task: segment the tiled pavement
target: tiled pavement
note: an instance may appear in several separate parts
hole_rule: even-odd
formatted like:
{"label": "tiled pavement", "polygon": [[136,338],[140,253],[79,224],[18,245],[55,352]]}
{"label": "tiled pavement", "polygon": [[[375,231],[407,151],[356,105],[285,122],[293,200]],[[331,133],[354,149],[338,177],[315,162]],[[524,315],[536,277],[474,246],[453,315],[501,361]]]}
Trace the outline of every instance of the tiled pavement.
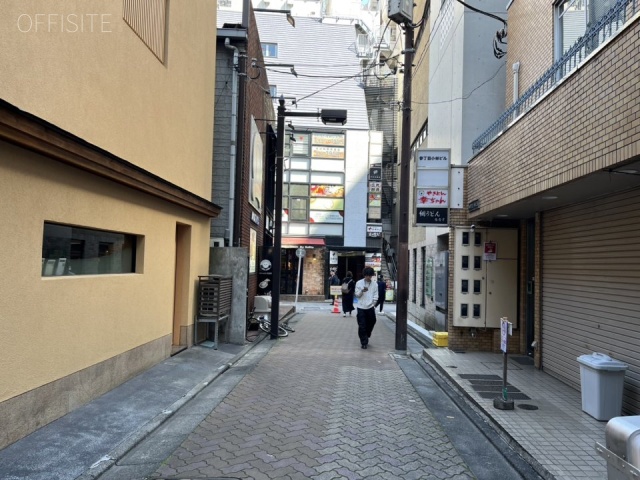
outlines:
{"label": "tiled pavement", "polygon": [[[455,353],[447,348],[426,348],[423,352],[423,357],[454,383],[520,447],[550,474],[549,478],[560,480],[595,479],[601,480],[607,477],[606,461],[595,451],[595,442],[605,443],[604,432],[606,422],[598,421],[581,410],[581,393],[567,386],[530,364],[520,361],[522,357],[509,355],[507,381],[529,399],[514,400],[515,409],[511,411],[494,409],[492,398],[484,398],[473,386],[467,375],[496,375],[502,379],[503,355],[491,353]],[[537,409],[523,409],[521,405],[537,407]]]}
{"label": "tiled pavement", "polygon": [[154,477],[188,478],[215,477],[253,479],[276,479],[299,478],[322,479],[342,478],[347,479],[472,479],[473,475],[446,435],[441,424],[426,406],[393,357],[395,333],[380,321],[374,330],[369,349],[360,349],[354,319],[324,311],[304,315],[289,338],[280,339],[259,362],[156,471]]}

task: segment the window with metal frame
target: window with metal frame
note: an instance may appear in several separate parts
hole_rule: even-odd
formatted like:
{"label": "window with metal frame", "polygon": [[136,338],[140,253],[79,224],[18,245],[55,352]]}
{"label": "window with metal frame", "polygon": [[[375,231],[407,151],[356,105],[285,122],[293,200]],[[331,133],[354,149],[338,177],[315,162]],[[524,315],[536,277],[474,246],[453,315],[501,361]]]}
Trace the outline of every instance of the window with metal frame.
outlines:
{"label": "window with metal frame", "polygon": [[268,58],[277,58],[278,56],[278,44],[276,43],[261,43],[262,53],[263,53],[263,57]]}

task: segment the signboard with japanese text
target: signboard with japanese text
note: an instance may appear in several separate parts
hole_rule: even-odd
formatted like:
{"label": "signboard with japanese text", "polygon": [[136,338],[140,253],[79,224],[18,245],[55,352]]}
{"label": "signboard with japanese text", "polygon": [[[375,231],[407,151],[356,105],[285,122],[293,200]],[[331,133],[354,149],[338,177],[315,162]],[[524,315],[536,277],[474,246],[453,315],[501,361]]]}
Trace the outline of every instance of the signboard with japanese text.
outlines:
{"label": "signboard with japanese text", "polygon": [[309,221],[312,223],[332,223],[343,224],[343,216],[341,212],[335,211],[315,211],[311,210],[309,213]]}
{"label": "signboard with japanese text", "polygon": [[381,182],[373,181],[374,182],[369,182],[369,188],[368,186],[369,192],[378,193],[382,192],[382,184]]}
{"label": "signboard with japanese text", "polygon": [[338,159],[345,159],[345,149],[342,147],[338,147],[320,146],[312,145],[312,157],[315,158]]}
{"label": "signboard with japanese text", "polygon": [[368,219],[371,220],[380,220],[381,218],[381,207],[369,207],[368,210]]}
{"label": "signboard with japanese text", "polygon": [[417,208],[416,217],[416,224],[419,226],[448,226],[448,208]]}
{"label": "signboard with japanese text", "polygon": [[484,258],[482,258],[486,261],[496,261],[497,259],[497,244],[494,242],[485,242],[484,245]]}
{"label": "signboard with japanese text", "polygon": [[415,225],[420,226],[448,226],[450,179],[450,149],[423,149],[416,152],[416,197],[415,206],[416,210]]}
{"label": "signboard with japanese text", "polygon": [[366,229],[367,237],[370,238],[381,238],[383,229],[382,224],[367,224]]}
{"label": "signboard with japanese text", "polygon": [[372,181],[381,181],[382,179],[382,171],[381,167],[371,167],[369,170],[369,180]]}
{"label": "signboard with japanese text", "polygon": [[419,150],[417,154],[417,168],[440,169],[444,169],[448,170],[449,166],[449,150],[427,149],[429,150]]}
{"label": "signboard with japanese text", "polygon": [[315,133],[312,133],[312,144],[316,145],[339,146],[345,146],[345,134]]}
{"label": "signboard with japanese text", "polygon": [[449,205],[448,199],[449,195],[447,189],[417,189],[416,198],[416,207],[448,207]]}

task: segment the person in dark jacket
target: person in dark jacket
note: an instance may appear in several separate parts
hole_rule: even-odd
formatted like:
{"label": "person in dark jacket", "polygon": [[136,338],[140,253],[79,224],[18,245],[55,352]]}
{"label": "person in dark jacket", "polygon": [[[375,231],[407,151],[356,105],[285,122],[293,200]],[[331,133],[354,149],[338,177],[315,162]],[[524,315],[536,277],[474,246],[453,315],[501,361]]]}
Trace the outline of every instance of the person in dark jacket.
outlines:
{"label": "person in dark jacket", "polygon": [[[332,270],[330,276],[329,280],[330,286],[337,286],[341,285],[340,279],[339,278],[336,272]],[[333,297],[332,305],[336,304],[335,303],[335,296],[331,296]]]}
{"label": "person in dark jacket", "polygon": [[386,283],[384,280],[382,275],[381,274],[378,278],[377,282],[378,288],[378,299],[376,305],[380,307],[380,313],[384,312],[383,311],[383,305],[385,300],[386,288]]}
{"label": "person in dark jacket", "polygon": [[342,299],[343,317],[346,317],[347,312],[351,317],[351,313],[354,309],[353,300],[354,302],[355,282],[351,271],[348,271],[343,281],[343,285],[347,284],[347,292],[343,291],[342,295]]}

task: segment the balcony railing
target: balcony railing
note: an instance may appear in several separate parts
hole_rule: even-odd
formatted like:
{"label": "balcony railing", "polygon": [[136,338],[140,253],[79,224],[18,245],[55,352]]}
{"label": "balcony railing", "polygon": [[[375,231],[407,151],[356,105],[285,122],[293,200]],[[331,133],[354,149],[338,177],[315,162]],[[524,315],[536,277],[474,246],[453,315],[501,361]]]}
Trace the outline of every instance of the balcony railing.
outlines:
{"label": "balcony railing", "polygon": [[507,110],[480,136],[472,144],[473,154],[477,153],[490,143],[499,135],[508,128],[509,124],[531,108],[550,90],[562,79],[578,67],[596,48],[607,40],[623,26],[640,8],[640,0],[620,0],[596,23],[557,61]]}

